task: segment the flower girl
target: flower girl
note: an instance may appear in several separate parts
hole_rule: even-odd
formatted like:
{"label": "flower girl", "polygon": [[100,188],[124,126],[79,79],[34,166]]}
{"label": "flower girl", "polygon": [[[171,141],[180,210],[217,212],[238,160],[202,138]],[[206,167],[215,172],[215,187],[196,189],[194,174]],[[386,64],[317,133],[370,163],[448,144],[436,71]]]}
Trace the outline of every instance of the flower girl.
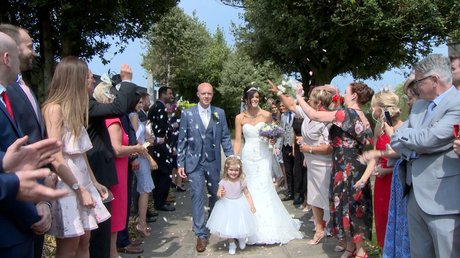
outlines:
{"label": "flower girl", "polygon": [[[255,218],[253,214],[256,210],[253,204],[253,201],[247,187],[247,183],[244,179],[244,174],[242,171],[242,162],[238,156],[230,155],[225,162],[223,179],[219,183],[217,194],[220,200],[216,202],[206,226],[210,229],[210,233],[219,237],[228,238],[229,244],[229,254],[234,255],[236,251],[236,245],[233,239],[238,239],[240,249],[243,250],[246,245],[246,238],[256,233],[257,225]],[[244,191],[245,198],[242,196]]]}

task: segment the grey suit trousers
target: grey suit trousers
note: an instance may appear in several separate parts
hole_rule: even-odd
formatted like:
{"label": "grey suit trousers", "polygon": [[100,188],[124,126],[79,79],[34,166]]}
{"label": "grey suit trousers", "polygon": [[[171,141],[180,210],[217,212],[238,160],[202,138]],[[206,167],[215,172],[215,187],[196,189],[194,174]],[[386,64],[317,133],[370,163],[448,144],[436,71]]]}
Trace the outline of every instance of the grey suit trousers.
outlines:
{"label": "grey suit trousers", "polygon": [[435,257],[440,258],[449,258],[460,257],[460,214],[448,215],[429,215],[422,210],[415,199],[412,187],[409,194],[407,211],[411,257],[424,258],[431,258]]}

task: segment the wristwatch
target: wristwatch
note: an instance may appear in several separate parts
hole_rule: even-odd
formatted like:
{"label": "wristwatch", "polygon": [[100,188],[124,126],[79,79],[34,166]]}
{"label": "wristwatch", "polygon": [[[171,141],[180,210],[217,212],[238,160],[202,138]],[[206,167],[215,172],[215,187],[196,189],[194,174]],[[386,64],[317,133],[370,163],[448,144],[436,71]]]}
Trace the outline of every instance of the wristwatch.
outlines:
{"label": "wristwatch", "polygon": [[77,191],[80,187],[81,186],[77,183],[73,184],[71,188],[75,191]]}
{"label": "wristwatch", "polygon": [[310,146],[309,151],[310,154],[312,154],[312,146]]}

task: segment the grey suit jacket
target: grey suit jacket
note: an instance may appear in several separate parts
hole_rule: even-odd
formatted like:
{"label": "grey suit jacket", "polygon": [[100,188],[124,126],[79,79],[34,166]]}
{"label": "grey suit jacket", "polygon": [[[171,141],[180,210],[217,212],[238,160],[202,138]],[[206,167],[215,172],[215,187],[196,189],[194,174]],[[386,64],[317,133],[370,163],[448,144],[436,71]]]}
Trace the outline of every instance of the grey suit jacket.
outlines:
{"label": "grey suit jacket", "polygon": [[[178,152],[177,163],[179,168],[185,168],[185,172],[188,173],[193,172],[196,168],[200,159],[200,155],[203,147],[203,141],[208,140],[201,136],[205,134],[206,130],[200,117],[198,110],[198,105],[185,109],[182,113],[180,121],[178,143]],[[221,168],[221,150],[220,145],[222,145],[225,155],[228,156],[234,154],[228,129],[225,113],[222,109],[212,106],[211,107],[211,113],[217,113],[218,119],[211,118],[208,127],[212,125],[213,133],[213,143],[216,144],[215,153],[215,165],[219,172]]]}
{"label": "grey suit jacket", "polygon": [[280,121],[280,125],[284,131],[283,136],[276,139],[275,148],[279,148],[280,149],[285,145],[292,146],[292,137],[293,129],[292,125],[294,118],[295,114],[291,112],[291,118],[288,124],[287,120],[289,111],[287,111],[281,115]]}
{"label": "grey suit jacket", "polygon": [[[412,185],[415,198],[421,209],[428,214],[433,215],[439,215],[456,214],[460,213],[460,160],[453,150],[453,143],[454,139],[453,126],[460,123],[460,94],[456,89],[452,89],[444,98],[434,110],[430,116],[423,122],[429,102],[422,100],[418,100],[414,105],[409,117],[395,132],[391,138],[391,146],[404,159],[399,166],[398,170],[402,186],[406,187],[406,176],[412,181]],[[418,158],[411,159],[411,156],[414,151],[419,155]]]}

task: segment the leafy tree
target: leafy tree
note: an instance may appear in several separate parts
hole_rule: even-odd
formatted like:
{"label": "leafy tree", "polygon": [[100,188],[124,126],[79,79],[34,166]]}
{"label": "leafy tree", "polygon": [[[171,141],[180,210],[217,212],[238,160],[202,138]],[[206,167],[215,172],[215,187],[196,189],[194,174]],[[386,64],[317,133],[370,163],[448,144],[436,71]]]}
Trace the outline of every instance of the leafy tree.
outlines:
{"label": "leafy tree", "polygon": [[264,105],[265,100],[271,97],[278,98],[268,90],[270,87],[266,79],[269,78],[277,85],[281,84],[282,79],[284,78],[282,73],[279,68],[270,61],[267,61],[261,64],[256,63],[243,51],[236,49],[236,51],[231,54],[228,59],[223,65],[219,86],[216,90],[223,96],[225,96],[226,101],[222,103],[222,107],[226,109],[228,117],[233,118],[240,108],[241,99],[243,95],[244,88],[249,85],[253,85],[259,88],[261,95],[260,105]]}
{"label": "leafy tree", "polygon": [[39,83],[39,97],[43,98],[53,74],[55,62],[61,58],[70,55],[75,55],[90,61],[96,54],[106,63],[110,62],[104,58],[104,54],[111,45],[107,40],[115,40],[115,45],[119,48],[117,52],[122,52],[129,41],[140,37],[166,12],[177,4],[178,0],[125,0],[85,1],[57,0],[35,0],[29,1],[5,0],[0,2],[0,9],[4,10],[0,15],[0,22],[14,24],[28,30],[36,45],[36,50],[39,54],[34,66],[33,75],[34,81],[30,81],[30,74],[25,74],[26,80],[33,85],[36,92]]}
{"label": "leafy tree", "polygon": [[331,0],[221,0],[224,4],[239,5],[245,7],[244,19],[245,25],[236,30],[237,42],[238,46],[243,47],[252,58],[260,62],[270,60],[280,67],[285,73],[300,75],[300,79],[306,87],[311,84],[319,85],[328,83],[337,75],[350,74],[357,79],[379,79],[382,73],[394,67],[407,67],[416,62],[421,56],[429,54],[433,47],[446,43],[450,39],[457,43],[460,35],[460,22],[456,11],[460,5],[460,0],[421,1],[417,0],[349,0],[345,1]]}
{"label": "leafy tree", "polygon": [[153,78],[158,84],[158,86],[168,86],[172,88],[186,99],[192,101],[191,97],[196,96],[196,88],[199,83],[203,81],[196,75],[203,70],[197,68],[204,58],[208,55],[211,39],[210,33],[207,31],[204,23],[198,21],[198,17],[192,17],[184,13],[183,9],[179,7],[175,7],[160,20],[157,24],[153,25],[148,33],[144,38],[144,43],[147,47],[147,51],[143,56],[142,66],[153,74]]}

